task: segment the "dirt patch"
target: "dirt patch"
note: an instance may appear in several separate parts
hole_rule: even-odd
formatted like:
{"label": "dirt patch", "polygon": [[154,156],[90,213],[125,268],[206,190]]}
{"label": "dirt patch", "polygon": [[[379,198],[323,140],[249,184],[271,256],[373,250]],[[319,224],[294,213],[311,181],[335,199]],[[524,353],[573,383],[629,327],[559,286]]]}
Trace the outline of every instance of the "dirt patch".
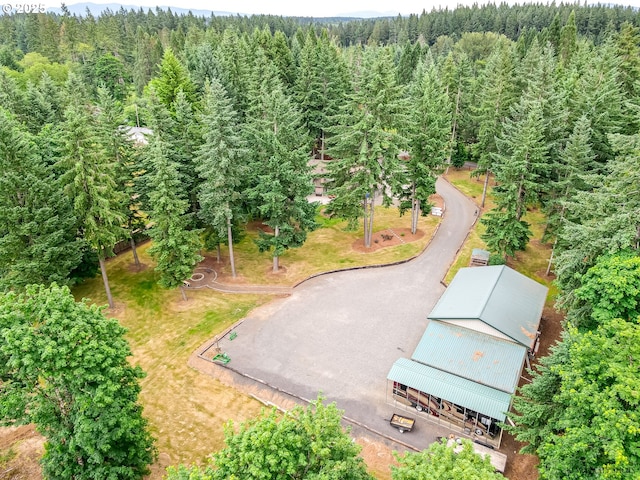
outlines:
{"label": "dirt patch", "polygon": [[283,275],[287,273],[287,267],[283,266],[284,265],[279,264],[278,269],[275,273],[273,270],[273,265],[270,265],[270,267],[264,271],[266,275],[271,277]]}
{"label": "dirt patch", "polygon": [[25,425],[17,427],[0,427],[0,479],[30,480],[39,479],[42,475],[39,461],[44,452],[44,437],[37,433],[34,425]]}
{"label": "dirt patch", "polygon": [[363,238],[356,240],[352,245],[353,250],[363,253],[371,253],[384,248],[396,246],[405,243],[410,243],[418,240],[424,237],[425,233],[421,230],[417,230],[415,234],[412,234],[410,228],[398,228],[394,229],[388,229],[372,233],[372,242],[370,247],[365,247]]}
{"label": "dirt patch", "polygon": [[429,201],[432,205],[433,206],[441,208],[444,208],[444,199],[438,194],[434,194],[429,197]]}
{"label": "dirt patch", "polygon": [[549,348],[561,339],[561,335],[563,328],[564,315],[551,307],[544,307],[540,325],[541,336],[540,337],[540,344],[537,355],[537,359],[547,356],[549,352]]}
{"label": "dirt patch", "polygon": [[126,304],[121,302],[114,302],[114,307],[112,308],[108,308],[108,307],[104,309],[103,314],[107,317],[111,317],[115,316],[117,317],[123,315],[126,309]]}
{"label": "dirt patch", "polygon": [[221,255],[219,261],[216,255],[204,255],[204,259],[196,266],[199,268],[207,268],[215,271],[216,277],[216,281],[220,283],[227,284],[243,285],[248,283],[245,277],[236,272],[236,277],[233,277],[231,270],[230,262],[228,256]]}
{"label": "dirt patch", "polygon": [[261,231],[267,234],[272,234],[275,232],[272,228],[265,224],[260,220],[256,220],[249,222],[246,226],[246,232],[257,232]]}
{"label": "dirt patch", "polygon": [[356,441],[362,448],[360,455],[366,462],[369,472],[373,474],[378,480],[387,480],[391,479],[391,474],[390,465],[399,465],[393,454],[393,450],[383,443],[375,441],[367,437],[357,437]]}
{"label": "dirt patch", "polygon": [[508,459],[504,474],[508,478],[514,480],[538,480],[538,471],[536,467],[538,464],[538,458],[533,455],[525,455],[518,453],[524,445],[514,439],[512,435],[505,433],[502,440],[500,451],[507,455]]}
{"label": "dirt patch", "polygon": [[134,264],[136,263],[132,263],[128,265],[127,270],[131,273],[139,273],[144,271],[148,269],[149,267],[147,264],[141,263],[138,265]]}

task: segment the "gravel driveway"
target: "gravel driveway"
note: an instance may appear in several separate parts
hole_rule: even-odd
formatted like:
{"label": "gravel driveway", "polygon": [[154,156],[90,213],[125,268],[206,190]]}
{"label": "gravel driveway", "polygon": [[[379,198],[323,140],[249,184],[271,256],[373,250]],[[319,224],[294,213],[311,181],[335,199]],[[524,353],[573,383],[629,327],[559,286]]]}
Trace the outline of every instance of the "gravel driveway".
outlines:
{"label": "gravel driveway", "polygon": [[387,423],[394,409],[386,403],[386,375],[398,357],[409,358],[426,328],[426,317],[445,289],[441,282],[477,216],[477,207],[447,182],[439,178],[436,191],[444,198],[446,208],[445,215],[436,235],[424,253],[414,260],[401,265],[341,272],[317,277],[297,286],[290,297],[277,300],[269,306],[269,315],[249,316],[236,328],[237,336],[231,342],[228,336],[220,342],[220,348],[230,356],[232,369],[302,398],[314,400],[320,391],[330,401],[335,401],[348,418],[386,436],[399,439],[417,448],[424,448],[444,431],[424,420],[417,419],[414,433],[401,435]]}

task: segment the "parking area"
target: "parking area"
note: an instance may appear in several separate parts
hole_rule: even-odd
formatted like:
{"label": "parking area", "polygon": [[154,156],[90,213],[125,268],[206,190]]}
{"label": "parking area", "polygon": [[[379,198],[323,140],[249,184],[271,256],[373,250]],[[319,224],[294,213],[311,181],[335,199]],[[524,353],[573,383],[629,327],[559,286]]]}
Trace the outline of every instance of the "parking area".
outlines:
{"label": "parking area", "polygon": [[302,399],[313,399],[321,392],[328,401],[335,401],[347,417],[375,432],[400,440],[422,450],[447,430],[418,417],[413,432],[402,434],[388,424],[395,409],[386,403],[386,375],[398,357],[410,358],[425,329],[427,315],[445,289],[441,281],[475,219],[476,207],[446,182],[438,181],[438,191],[446,201],[446,214],[436,235],[425,252],[415,260],[401,265],[341,272],[314,278],[296,287],[291,296],[274,300],[266,308],[249,315],[218,343],[220,350],[226,353],[230,360],[228,367],[241,374]]}

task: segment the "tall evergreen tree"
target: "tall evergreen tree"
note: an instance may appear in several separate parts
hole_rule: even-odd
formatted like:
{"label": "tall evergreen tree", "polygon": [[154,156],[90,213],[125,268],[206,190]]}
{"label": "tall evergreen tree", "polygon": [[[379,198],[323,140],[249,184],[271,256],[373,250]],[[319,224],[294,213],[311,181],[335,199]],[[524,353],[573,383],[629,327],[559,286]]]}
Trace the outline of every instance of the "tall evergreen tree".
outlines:
{"label": "tall evergreen tree", "polygon": [[334,160],[329,164],[330,191],[335,197],[326,209],[327,213],[347,219],[354,228],[359,218],[364,218],[364,243],[367,248],[371,246],[376,198],[381,194],[383,205],[389,205],[393,194],[398,193],[406,181],[405,172],[397,156],[406,149],[408,141],[397,132],[406,130],[407,118],[405,98],[401,87],[396,84],[392,59],[388,49],[366,49],[361,78],[355,92],[351,97],[338,125],[334,128],[329,151]]}
{"label": "tall evergreen tree", "polygon": [[153,188],[149,194],[149,202],[151,207],[150,218],[152,225],[148,233],[154,242],[148,252],[157,262],[156,270],[161,274],[159,283],[166,288],[181,287],[182,297],[187,300],[182,283],[192,275],[194,267],[202,258],[198,252],[202,247],[199,231],[193,229],[193,213],[188,213],[189,205],[180,188],[182,184],[179,180],[177,166],[168,159],[167,146],[163,141],[160,133],[156,132],[148,148],[148,162],[153,168],[151,175]]}
{"label": "tall evergreen tree", "polygon": [[195,87],[189,77],[188,72],[176,57],[171,49],[167,49],[164,53],[159,69],[158,76],[152,79],[150,83],[160,101],[173,112],[178,93],[181,91],[185,94],[187,100],[192,104],[195,100]]}
{"label": "tall evergreen tree", "polygon": [[309,153],[308,133],[303,129],[301,116],[283,90],[276,72],[263,62],[255,73],[264,75],[262,82],[254,81],[253,101],[250,118],[248,122],[249,146],[253,153],[251,168],[254,178],[250,180],[251,187],[248,191],[248,195],[257,213],[264,223],[272,229],[273,233],[261,232],[257,245],[262,252],[272,250],[274,273],[279,269],[278,259],[287,249],[301,246],[306,239],[307,233],[315,228],[315,206],[307,201],[307,197],[313,193],[310,168],[308,165]]}
{"label": "tall evergreen tree", "polygon": [[226,28],[216,52],[216,57],[220,66],[220,80],[233,102],[234,108],[241,116],[241,121],[249,106],[249,94],[247,86],[249,85],[250,81],[251,66],[253,57],[246,36],[242,35],[235,27]]}
{"label": "tall evergreen tree", "polygon": [[622,129],[622,133],[632,134],[636,132],[640,129],[640,120],[637,114],[632,113],[637,111],[640,106],[640,31],[637,27],[625,22],[621,27],[619,34],[615,37],[616,52],[621,61],[619,68],[619,75],[624,101],[622,107],[625,120]]}
{"label": "tall evergreen tree", "polygon": [[481,220],[488,227],[483,238],[491,250],[504,256],[515,256],[515,251],[524,249],[529,238],[528,224],[522,220],[528,204],[537,200],[541,185],[539,179],[547,164],[548,147],[544,137],[544,122],[541,102],[531,102],[524,97],[517,107],[513,109],[513,117],[505,122],[501,136],[497,141],[498,153],[494,155],[496,181],[498,185],[493,189],[497,207]]}
{"label": "tall evergreen tree", "polygon": [[0,168],[3,173],[0,179],[0,290],[19,290],[30,284],[68,283],[70,273],[81,261],[80,243],[75,237],[75,220],[71,204],[62,191],[62,185],[55,177],[51,167],[45,163],[38,153],[32,138],[7,110],[0,108]]}
{"label": "tall evergreen tree", "polygon": [[411,212],[411,233],[416,233],[419,216],[422,212],[423,205],[427,205],[429,196],[435,193],[435,185],[436,177],[444,168],[448,152],[448,142],[452,127],[451,110],[449,99],[443,86],[439,80],[436,68],[433,64],[428,66],[426,72],[419,74],[412,89],[413,120],[409,129],[410,147],[410,156],[408,160],[406,169],[409,182],[408,188],[404,189],[401,206],[401,212],[410,206]]}
{"label": "tall evergreen tree", "polygon": [[233,237],[232,226],[241,218],[244,196],[242,189],[246,182],[248,153],[243,136],[239,134],[240,126],[238,119],[224,88],[215,78],[205,92],[201,122],[203,143],[199,148],[195,159],[196,169],[202,181],[198,193],[199,208],[198,215],[208,228],[212,229],[218,239],[227,238],[232,276],[236,277],[235,261],[233,250]]}
{"label": "tall evergreen tree", "polygon": [[478,123],[478,141],[477,145],[478,157],[478,167],[475,174],[485,173],[485,178],[481,203],[481,207],[484,207],[487,192],[489,177],[492,171],[493,155],[497,153],[496,139],[499,135],[502,124],[509,115],[510,108],[516,100],[516,95],[513,74],[513,55],[510,47],[505,42],[499,42],[489,57],[481,76],[479,93],[477,101],[472,107]]}
{"label": "tall evergreen tree", "polygon": [[113,308],[114,304],[109,285],[105,262],[106,257],[113,255],[113,247],[117,241],[124,237],[123,225],[126,219],[122,212],[122,206],[125,202],[124,193],[117,189],[117,167],[114,161],[107,157],[105,150],[96,134],[96,120],[80,97],[65,110],[65,121],[63,125],[63,140],[62,155],[58,165],[65,173],[61,176],[67,194],[72,200],[80,231],[81,237],[97,252],[101,271],[109,306]]}
{"label": "tall evergreen tree", "polygon": [[171,131],[169,135],[165,133],[164,137],[170,145],[171,149],[170,159],[177,164],[185,195],[190,205],[190,211],[197,212],[197,194],[199,179],[195,169],[194,157],[201,142],[202,137],[197,119],[197,113],[185,93],[181,91],[177,95],[173,107],[175,113]]}
{"label": "tall evergreen tree", "polygon": [[471,78],[470,71],[470,66],[466,55],[463,53],[456,55],[449,53],[444,62],[441,68],[442,79],[450,99],[452,107],[452,126],[449,143],[449,151],[447,163],[451,164],[455,152],[462,150],[458,146],[460,134],[463,125],[465,121],[466,111],[464,106],[467,101],[470,87],[469,82]]}
{"label": "tall evergreen tree", "polygon": [[127,232],[136,266],[140,266],[136,248],[134,233],[144,227],[140,210],[140,204],[138,194],[135,190],[135,178],[136,172],[134,147],[127,135],[124,125],[124,114],[121,104],[113,97],[108,89],[102,86],[97,89],[98,102],[97,131],[100,142],[104,148],[107,160],[114,164],[118,190],[124,193],[122,208],[126,220],[124,226]]}
{"label": "tall evergreen tree", "polygon": [[7,74],[4,68],[0,68],[0,106],[16,116],[21,117],[25,108],[24,101],[24,93],[19,89],[15,80]]}
{"label": "tall evergreen tree", "polygon": [[615,160],[609,163],[600,183],[593,188],[577,192],[567,204],[566,218],[559,240],[555,271],[561,292],[558,299],[559,306],[569,311],[569,317],[580,314],[582,310],[582,302],[575,297],[575,290],[581,286],[581,278],[603,253],[611,253],[628,248],[640,251],[640,196],[637,189],[640,184],[640,133],[632,136],[614,135],[610,137],[616,156]]}
{"label": "tall evergreen tree", "polygon": [[296,97],[304,118],[305,125],[316,140],[316,147],[320,154],[320,159],[324,161],[325,151],[325,140],[326,130],[331,128],[333,120],[338,113],[350,89],[349,79],[346,64],[336,46],[332,44],[325,30],[318,39],[310,29],[301,52],[300,64],[295,86]]}
{"label": "tall evergreen tree", "polygon": [[590,122],[584,114],[577,122],[564,150],[561,155],[557,181],[550,184],[550,189],[548,193],[549,198],[545,206],[547,221],[544,237],[555,236],[554,244],[548,266],[547,275],[550,271],[558,240],[558,234],[564,223],[567,212],[567,203],[575,196],[576,192],[590,190],[594,186],[590,184],[597,181],[590,172],[594,170],[594,155],[591,148],[591,133]]}
{"label": "tall evergreen tree", "polygon": [[[622,108],[624,103],[619,76],[620,57],[616,53],[616,49],[613,43],[608,42],[600,48],[588,50],[582,54],[587,56],[576,85],[575,94],[569,100],[570,121],[574,121],[582,115],[586,115],[590,121],[592,132],[592,147],[596,156],[596,160],[603,166],[615,156],[609,140],[609,135],[622,132],[625,122],[635,123],[635,112],[628,119],[624,119]],[[635,134],[634,130],[627,134]]]}
{"label": "tall evergreen tree", "polygon": [[52,105],[48,100],[36,86],[30,82],[28,82],[25,94],[25,122],[31,133],[36,134],[47,124],[53,124],[55,121],[55,113]]}

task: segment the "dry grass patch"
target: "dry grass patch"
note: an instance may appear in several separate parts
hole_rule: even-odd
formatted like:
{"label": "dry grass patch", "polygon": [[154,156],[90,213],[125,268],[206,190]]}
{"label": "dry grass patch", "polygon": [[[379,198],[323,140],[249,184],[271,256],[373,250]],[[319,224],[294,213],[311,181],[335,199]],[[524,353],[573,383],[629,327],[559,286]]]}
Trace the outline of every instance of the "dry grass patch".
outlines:
{"label": "dry grass patch", "polygon": [[[438,217],[428,216],[419,218],[418,228],[422,233],[421,238],[404,244],[376,249],[372,248],[370,253],[359,251],[352,246],[363,237],[362,223],[355,232],[346,230],[348,222],[327,218],[319,214],[316,219],[320,227],[308,235],[308,239],[302,247],[288,250],[279,260],[282,271],[275,275],[271,274],[272,258],[269,252],[259,253],[253,240],[257,238],[259,225],[255,224],[250,227],[244,239],[234,247],[236,267],[241,283],[254,284],[264,284],[293,285],[315,274],[336,269],[367,265],[386,264],[410,258],[418,254],[425,248],[432,236],[439,221]],[[397,208],[375,207],[374,232],[396,229],[400,231],[410,226],[410,214],[400,217]],[[216,269],[225,280],[231,276],[225,247],[221,266],[216,265]]]}
{"label": "dry grass patch", "polygon": [[[136,273],[131,273],[132,254],[126,253],[108,262],[109,274],[115,299],[119,307],[115,312],[105,311],[105,315],[115,317],[129,330],[127,336],[133,352],[132,364],[140,365],[147,375],[141,382],[142,390],[140,399],[157,441],[160,458],[151,477],[161,479],[166,466],[181,463],[200,463],[212,452],[223,447],[223,425],[230,419],[240,422],[256,416],[262,407],[259,403],[188,367],[187,362],[194,350],[205,341],[243,317],[256,306],[268,301],[271,297],[252,295],[226,295],[210,291],[188,291],[188,302],[183,301],[179,292],[163,290],[157,286],[157,277],[151,267]],[[106,303],[101,280],[96,278],[84,283],[73,291],[77,298],[87,298],[98,304]],[[151,259],[146,254],[147,245],[138,250],[143,263],[152,264]]]}

